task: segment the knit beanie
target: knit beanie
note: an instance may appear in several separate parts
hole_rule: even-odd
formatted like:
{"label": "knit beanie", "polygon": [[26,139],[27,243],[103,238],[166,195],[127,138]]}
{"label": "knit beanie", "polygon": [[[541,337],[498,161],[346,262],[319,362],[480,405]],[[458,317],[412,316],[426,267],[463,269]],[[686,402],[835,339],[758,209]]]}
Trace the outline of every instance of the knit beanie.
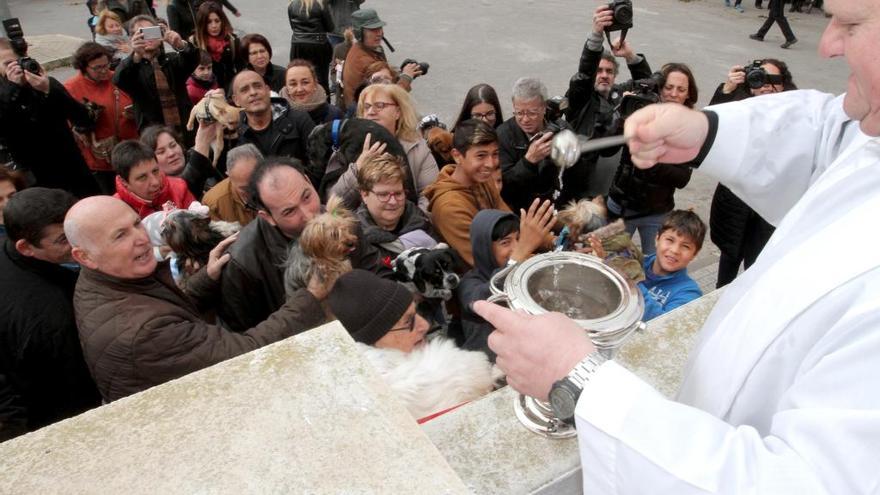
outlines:
{"label": "knit beanie", "polygon": [[372,272],[360,269],[355,269],[338,277],[327,299],[332,312],[356,341],[371,345],[384,336],[404,314],[413,301],[413,297],[409,290],[401,284],[381,278]]}

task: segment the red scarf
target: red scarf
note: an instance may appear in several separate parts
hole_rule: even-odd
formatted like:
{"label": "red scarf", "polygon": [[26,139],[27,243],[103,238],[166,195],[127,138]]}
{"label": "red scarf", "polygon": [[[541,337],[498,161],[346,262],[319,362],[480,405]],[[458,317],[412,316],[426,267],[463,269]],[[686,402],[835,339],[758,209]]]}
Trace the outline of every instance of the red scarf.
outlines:
{"label": "red scarf", "polygon": [[214,62],[220,62],[224,50],[229,44],[228,38],[224,37],[220,37],[208,36],[207,41],[207,50],[210,54]]}

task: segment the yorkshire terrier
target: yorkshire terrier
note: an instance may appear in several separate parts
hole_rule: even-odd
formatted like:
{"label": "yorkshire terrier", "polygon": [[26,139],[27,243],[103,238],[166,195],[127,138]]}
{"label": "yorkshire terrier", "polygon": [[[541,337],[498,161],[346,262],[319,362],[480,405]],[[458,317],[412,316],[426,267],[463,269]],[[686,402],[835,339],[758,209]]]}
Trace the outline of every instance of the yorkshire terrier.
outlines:
{"label": "yorkshire terrier", "polygon": [[161,234],[165,242],[177,256],[177,268],[182,274],[207,264],[210,252],[218,243],[241,229],[241,225],[236,222],[213,221],[205,214],[189,210],[175,210],[168,212],[162,224]]}
{"label": "yorkshire terrier", "polygon": [[626,231],[623,219],[619,219],[609,224],[607,208],[603,196],[598,196],[591,200],[572,201],[563,210],[558,213],[557,218],[565,227],[557,240],[557,250],[590,250],[622,275],[633,284],[637,283],[645,279],[643,264],[643,254]]}
{"label": "yorkshire terrier", "polygon": [[323,282],[334,280],[340,275],[351,270],[352,266],[348,258],[357,246],[358,238],[356,234],[358,222],[353,213],[341,206],[343,200],[334,196],[328,201],[325,212],[315,217],[309,221],[299,238],[298,243],[304,257],[310,260],[310,267],[303,275],[302,286],[306,286],[315,275]]}

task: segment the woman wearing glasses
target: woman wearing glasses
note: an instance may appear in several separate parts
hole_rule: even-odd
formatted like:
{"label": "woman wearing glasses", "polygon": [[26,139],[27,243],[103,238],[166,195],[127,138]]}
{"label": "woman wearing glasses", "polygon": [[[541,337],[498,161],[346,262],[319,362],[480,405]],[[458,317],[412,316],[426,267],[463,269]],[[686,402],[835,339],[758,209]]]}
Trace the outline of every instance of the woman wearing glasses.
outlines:
{"label": "woman wearing glasses", "polygon": [[138,138],[137,128],[129,110],[133,100],[128,95],[113,84],[112,80],[114,73],[110,68],[112,53],[106,48],[95,42],[86,42],[74,54],[74,67],[80,71],[64,83],[65,87],[73,98],[81,102],[88,100],[101,110],[97,115],[95,130],[88,135],[77,135],[79,148],[88,166],[104,194],[112,194],[115,190],[115,173],[110,163],[110,151],[119,141]]}
{"label": "woman wearing glasses", "polygon": [[431,236],[431,227],[426,215],[413,203],[407,199],[404,184],[406,176],[402,166],[402,160],[389,154],[384,154],[369,159],[358,167],[357,181],[362,203],[356,211],[356,215],[360,223],[364,239],[377,248],[382,258],[394,258],[406,249],[413,247],[433,248],[438,242]]}
{"label": "woman wearing glasses", "polygon": [[419,205],[423,211],[427,211],[427,201],[423,196],[423,189],[435,181],[439,172],[437,164],[426,142],[418,132],[418,119],[409,93],[397,85],[389,84],[373,84],[364,89],[359,98],[357,112],[358,117],[371,120],[383,126],[396,137],[406,152],[406,156],[419,196]]}
{"label": "woman wearing glasses", "polygon": [[461,122],[471,119],[476,119],[481,120],[492,127],[497,129],[504,121],[500,104],[497,94],[493,87],[484,83],[473,86],[467,93],[461,110],[453,128],[457,127]]}

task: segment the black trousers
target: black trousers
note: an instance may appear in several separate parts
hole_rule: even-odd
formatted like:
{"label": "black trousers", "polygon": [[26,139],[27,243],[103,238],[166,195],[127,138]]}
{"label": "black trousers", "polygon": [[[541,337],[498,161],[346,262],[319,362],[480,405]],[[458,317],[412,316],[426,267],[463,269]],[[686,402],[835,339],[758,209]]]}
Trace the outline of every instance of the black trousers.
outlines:
{"label": "black trousers", "polygon": [[773,227],[756,214],[752,214],[745,229],[739,251],[733,253],[721,250],[718,269],[716,288],[720,288],[732,282],[738,275],[740,265],[742,264],[744,270],[748,269],[755,261],[769,240],[773,232]]}
{"label": "black trousers", "polygon": [[783,0],[770,0],[769,7],[768,5],[769,13],[768,18],[758,31],[757,34],[763,38],[775,22],[778,24],[787,42],[796,39],[785,15]]}

